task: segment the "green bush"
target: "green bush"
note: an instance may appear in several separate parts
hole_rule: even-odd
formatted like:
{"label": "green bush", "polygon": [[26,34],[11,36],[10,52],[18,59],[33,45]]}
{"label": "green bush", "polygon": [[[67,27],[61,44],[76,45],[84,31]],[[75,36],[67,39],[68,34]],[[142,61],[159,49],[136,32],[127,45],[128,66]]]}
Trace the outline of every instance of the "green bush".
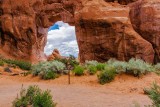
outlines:
{"label": "green bush", "polygon": [[58,73],[57,75],[54,71],[44,71],[39,74],[41,78],[46,80],[53,79],[54,79],[58,77]]}
{"label": "green bush", "polygon": [[149,73],[147,72],[153,72],[155,70],[153,66],[150,64],[143,61],[144,60],[136,59],[133,58],[129,60],[127,69],[126,73],[132,74],[132,75],[140,77],[139,76]]}
{"label": "green bush", "polygon": [[160,107],[160,86],[158,85],[156,84],[158,83],[153,83],[152,87],[150,88],[152,89],[144,89],[145,93],[149,95],[148,96],[152,101],[152,105],[148,107]]}
{"label": "green bush", "polygon": [[85,61],[85,66],[91,66],[89,65],[97,66],[98,62],[94,60],[90,61]]}
{"label": "green bush", "polygon": [[45,62],[40,62],[40,63],[33,65],[31,69],[33,76],[38,76],[39,73],[44,71],[47,70],[48,70],[49,66],[48,68],[49,64],[48,66],[49,63]]}
{"label": "green bush", "polygon": [[84,75],[84,68],[83,67],[79,65],[80,66],[76,66],[73,71],[76,76],[79,76]]}
{"label": "green bush", "polygon": [[121,73],[126,72],[128,65],[128,63],[123,61],[119,61],[112,59],[108,61],[108,65],[113,66],[116,70],[117,73]]}
{"label": "green bush", "polygon": [[101,71],[104,70],[104,69],[106,65],[105,63],[98,63],[96,66],[97,70]]}
{"label": "green bush", "polygon": [[52,97],[50,93],[50,91],[46,90],[48,91],[43,91],[37,86],[29,86],[29,88],[27,90],[22,87],[21,91],[20,92],[20,96],[16,96],[18,97],[13,101],[13,107],[27,107],[31,106],[36,107],[55,107],[56,105],[57,104],[52,101]]}
{"label": "green bush", "polygon": [[66,67],[64,63],[57,61],[53,61],[49,62],[51,65],[51,69],[52,71],[56,71],[58,73],[62,73],[65,68]]}
{"label": "green bush", "polygon": [[8,64],[12,64],[15,65],[24,70],[31,70],[31,63],[29,62],[18,60],[4,59],[3,60],[4,62]]}
{"label": "green bush", "polygon": [[3,66],[4,65],[4,61],[2,60],[0,60],[0,66]]}
{"label": "green bush", "polygon": [[88,71],[90,75],[92,75],[96,74],[97,70],[96,66],[91,65],[88,67]]}
{"label": "green bush", "polygon": [[32,72],[33,76],[35,76],[40,75],[42,79],[55,79],[57,76],[57,74],[62,73],[63,73],[63,71],[65,68],[65,64],[61,63],[63,62],[55,61],[47,61],[49,62],[45,61],[47,62],[41,62],[36,65],[33,65],[32,68]]}
{"label": "green bush", "polygon": [[156,63],[158,64],[154,65],[155,71],[156,74],[160,75],[160,63]]}
{"label": "green bush", "polygon": [[65,64],[67,70],[73,70],[75,67],[76,66],[80,65],[79,64],[79,62],[77,62],[75,57],[72,55],[70,55],[69,58],[56,59],[56,60]]}
{"label": "green bush", "polygon": [[99,83],[103,85],[103,84],[111,82],[113,80],[114,80],[116,73],[116,72],[115,68],[110,66],[106,66],[105,68],[98,76]]}
{"label": "green bush", "polygon": [[33,107],[55,107],[56,105],[52,100],[52,96],[50,95],[50,91],[47,90],[47,91],[42,92],[38,94],[34,97],[33,103]]}
{"label": "green bush", "polygon": [[144,60],[136,59],[133,58],[131,59],[127,62],[121,61],[119,61],[112,59],[107,62],[108,65],[115,67],[117,73],[125,73],[130,74],[135,76],[139,76],[138,77],[142,75],[147,74],[149,72],[153,72],[155,70],[153,66],[150,64],[143,61]]}

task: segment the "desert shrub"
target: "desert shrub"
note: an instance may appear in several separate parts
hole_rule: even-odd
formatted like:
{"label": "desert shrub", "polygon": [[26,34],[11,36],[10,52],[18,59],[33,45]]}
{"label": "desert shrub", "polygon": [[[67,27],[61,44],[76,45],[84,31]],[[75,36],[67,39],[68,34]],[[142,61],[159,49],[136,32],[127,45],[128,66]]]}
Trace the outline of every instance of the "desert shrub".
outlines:
{"label": "desert shrub", "polygon": [[32,72],[33,76],[35,76],[39,75],[43,78],[41,79],[53,79],[57,77],[57,74],[62,73],[65,68],[65,64],[61,63],[63,62],[55,61],[47,61],[49,62],[45,61],[47,62],[41,62],[37,64],[32,66]]}
{"label": "desert shrub", "polygon": [[44,71],[48,71],[50,67],[50,66],[49,62],[40,62],[40,63],[33,65],[31,70],[32,70],[33,77],[34,76],[36,76],[40,73]]}
{"label": "desert shrub", "polygon": [[147,93],[148,97],[152,100],[152,105],[148,107],[160,107],[160,86],[158,85],[156,84],[158,83],[153,83],[152,87],[149,89],[144,89],[146,95]]}
{"label": "desert shrub", "polygon": [[73,70],[75,67],[76,66],[80,65],[79,64],[79,62],[77,62],[76,58],[72,55],[70,55],[69,58],[68,58],[54,59],[65,64],[67,70]]}
{"label": "desert shrub", "polygon": [[4,65],[4,61],[2,60],[0,60],[0,66],[3,66]]}
{"label": "desert shrub", "polygon": [[55,107],[56,105],[57,104],[52,101],[52,97],[50,93],[50,91],[46,90],[48,91],[43,91],[37,86],[29,86],[29,88],[27,90],[22,87],[21,91],[20,92],[20,96],[16,96],[18,97],[13,101],[12,105],[13,103],[13,107],[27,107],[31,106],[36,107]]}
{"label": "desert shrub", "polygon": [[154,71],[154,67],[150,64],[143,61],[144,60],[136,59],[133,58],[129,60],[127,70],[126,72],[135,76],[139,76],[138,77],[145,74],[149,72],[153,72]]}
{"label": "desert shrub", "polygon": [[58,77],[57,73],[56,73],[53,71],[44,71],[40,73],[39,72],[39,76],[43,79],[47,80],[52,79],[54,79]]}
{"label": "desert shrub", "polygon": [[73,73],[77,76],[85,75],[84,74],[84,68],[83,67],[79,65],[80,66],[76,66],[73,71]]}
{"label": "desert shrub", "polygon": [[49,61],[51,68],[52,71],[56,71],[58,73],[62,73],[65,68],[66,67],[64,63],[57,61],[51,61],[50,63]]}
{"label": "desert shrub", "polygon": [[158,63],[154,66],[155,68],[155,70],[160,70],[160,63]]}
{"label": "desert shrub", "polygon": [[103,85],[103,84],[111,82],[113,80],[114,80],[116,73],[116,71],[114,67],[110,66],[105,66],[105,69],[101,72],[100,73],[98,76],[99,83]]}
{"label": "desert shrub", "polygon": [[107,64],[114,67],[115,68],[117,73],[121,73],[126,72],[128,65],[128,63],[123,61],[120,61],[112,59],[108,61]]}
{"label": "desert shrub", "polygon": [[107,63],[108,65],[113,66],[116,70],[117,73],[125,73],[130,74],[135,76],[139,76],[138,77],[145,74],[149,72],[151,72],[155,70],[153,66],[152,65],[152,64],[147,63],[142,60],[138,59],[135,59],[133,58],[131,59],[127,62],[122,61],[118,61],[114,59],[109,60]]}
{"label": "desert shrub", "polygon": [[31,70],[31,63],[29,62],[18,60],[4,59],[3,60],[4,62],[8,64],[12,64],[15,65],[24,70]]}
{"label": "desert shrub", "polygon": [[154,65],[155,71],[156,74],[160,75],[160,63],[156,63],[158,64]]}
{"label": "desert shrub", "polygon": [[104,70],[104,69],[106,65],[105,63],[98,63],[96,66],[97,70],[101,71]]}
{"label": "desert shrub", "polygon": [[56,105],[52,100],[52,95],[51,97],[50,92],[48,89],[47,91],[41,92],[34,97],[33,103],[33,107],[55,107]]}
{"label": "desert shrub", "polygon": [[88,67],[88,71],[90,75],[94,75],[97,71],[97,70],[96,66],[91,65],[89,66]]}
{"label": "desert shrub", "polygon": [[90,61],[85,61],[85,66],[91,66],[89,65],[97,66],[98,62],[94,60]]}

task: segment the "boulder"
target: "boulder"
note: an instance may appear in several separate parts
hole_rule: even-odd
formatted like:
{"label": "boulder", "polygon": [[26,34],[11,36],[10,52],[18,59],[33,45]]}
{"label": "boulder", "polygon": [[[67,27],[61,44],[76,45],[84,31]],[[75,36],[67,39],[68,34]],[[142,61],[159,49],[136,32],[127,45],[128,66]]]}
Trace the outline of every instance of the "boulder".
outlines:
{"label": "boulder", "polygon": [[56,59],[61,59],[63,57],[59,54],[61,53],[57,50],[59,49],[54,49],[51,55],[48,56],[47,60],[50,61]]}

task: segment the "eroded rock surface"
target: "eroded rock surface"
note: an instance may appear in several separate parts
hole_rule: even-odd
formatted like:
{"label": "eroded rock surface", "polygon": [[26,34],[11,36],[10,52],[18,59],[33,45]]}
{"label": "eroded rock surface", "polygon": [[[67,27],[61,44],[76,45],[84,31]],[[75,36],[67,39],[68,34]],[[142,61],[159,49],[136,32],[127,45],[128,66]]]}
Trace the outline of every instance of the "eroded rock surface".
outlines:
{"label": "eroded rock surface", "polygon": [[50,61],[57,59],[61,59],[62,57],[60,54],[60,53],[58,49],[54,49],[51,55],[48,56],[47,60]]}
{"label": "eroded rock surface", "polygon": [[93,1],[87,2],[81,10],[81,11],[75,14],[76,25],[77,31],[77,38],[79,46],[80,52],[80,59],[83,63],[86,60],[92,60],[105,61],[111,58],[116,58],[120,60],[128,60],[133,57],[139,58],[144,60],[148,62],[152,62],[154,57],[154,51],[151,44],[140,36],[139,34],[134,31],[130,22],[129,13],[129,7],[116,4],[112,5],[108,3],[106,3],[102,0],[98,0],[97,2]]}
{"label": "eroded rock surface", "polygon": [[69,23],[74,23],[73,16],[74,9],[73,2],[72,2],[61,0],[13,0],[1,0],[0,3],[0,49],[6,53],[6,54],[10,54],[12,56],[17,59],[21,59],[33,61],[36,61],[45,59],[44,51],[44,47],[46,44],[48,28],[52,25],[57,21],[62,20]]}
{"label": "eroded rock surface", "polygon": [[160,0],[139,0],[139,1],[134,3],[130,6],[131,8],[130,16],[132,24],[135,30],[145,39],[151,43],[155,51],[155,55],[154,60],[155,63],[160,62]]}
{"label": "eroded rock surface", "polygon": [[[105,0],[40,0],[1,0],[0,3],[0,49],[16,58],[34,61],[45,59],[44,51],[44,47],[46,42],[48,27],[57,21],[61,20],[68,23],[76,26],[76,33],[79,49],[80,62],[84,62],[86,60],[92,60],[105,61],[111,58],[116,58],[120,60],[128,60],[133,57],[139,58],[144,60],[148,62],[159,61],[158,53],[160,39],[158,38],[159,34],[159,25],[160,20],[159,15],[159,10],[160,5],[158,0]],[[130,4],[131,12],[129,6],[125,4]],[[155,39],[152,38],[157,35]]]}

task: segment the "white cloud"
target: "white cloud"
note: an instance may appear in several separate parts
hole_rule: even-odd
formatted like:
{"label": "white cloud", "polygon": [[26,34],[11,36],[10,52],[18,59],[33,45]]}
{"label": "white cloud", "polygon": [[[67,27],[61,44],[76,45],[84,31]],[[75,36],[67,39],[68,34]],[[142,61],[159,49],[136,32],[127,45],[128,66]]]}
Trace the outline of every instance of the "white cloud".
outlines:
{"label": "white cloud", "polygon": [[46,47],[45,48],[45,52],[47,55],[51,54],[54,49],[56,48],[60,51],[61,55],[66,56],[71,55],[69,54],[76,56],[78,55],[78,51],[79,51],[76,39],[75,31],[75,27],[73,26],[68,25],[67,23],[62,23],[64,22],[60,21],[55,24],[59,25],[60,28],[58,29],[52,30],[48,32],[47,43]]}

